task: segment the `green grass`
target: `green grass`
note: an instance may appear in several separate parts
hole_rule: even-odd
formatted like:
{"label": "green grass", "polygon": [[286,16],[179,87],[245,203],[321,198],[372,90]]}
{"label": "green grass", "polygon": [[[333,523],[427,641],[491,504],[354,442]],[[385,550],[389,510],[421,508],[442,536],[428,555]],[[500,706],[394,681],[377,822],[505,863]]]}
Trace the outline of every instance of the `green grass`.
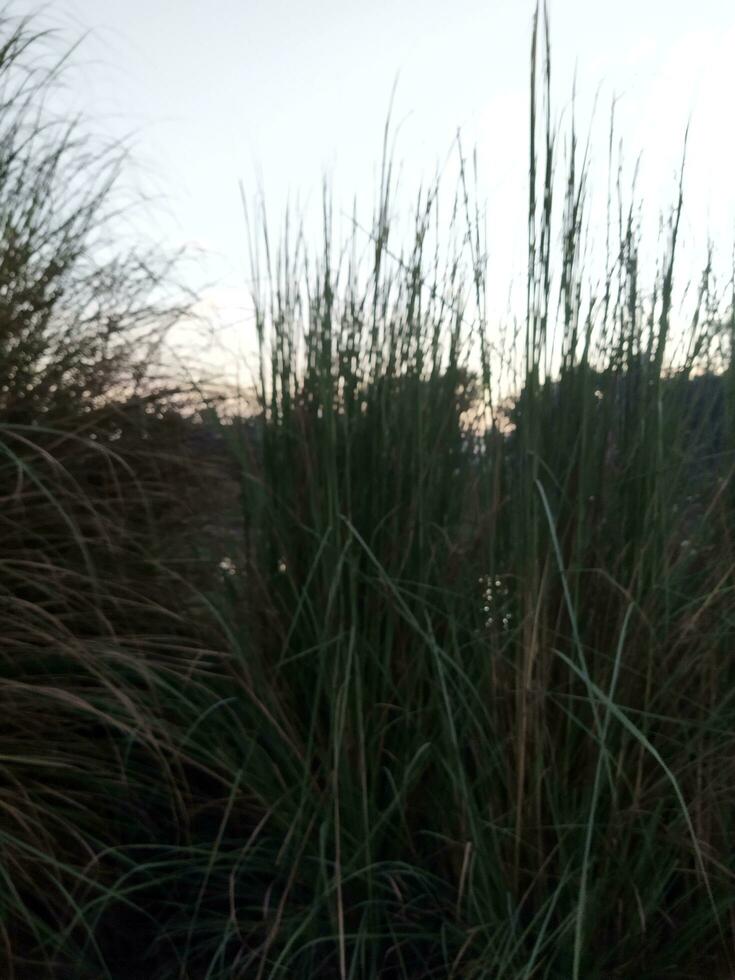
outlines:
{"label": "green grass", "polygon": [[[550,104],[548,33],[537,19],[533,35],[527,311],[519,330],[487,320],[484,231],[463,157],[454,203],[445,219],[439,186],[418,196],[414,237],[406,248],[393,239],[395,178],[386,152],[372,233],[334,241],[330,197],[325,193],[323,244],[314,252],[291,219],[276,244],[259,211],[250,224],[260,358],[255,413],[226,423],[211,412],[188,420],[154,392],[147,403],[112,398],[127,368],[97,393],[60,408],[35,400],[22,420],[6,411],[0,430],[3,519],[0,786],[0,961],[8,977],[306,980],[310,978],[586,980],[724,977],[732,975],[735,676],[729,657],[733,636],[733,303],[716,288],[709,256],[684,327],[675,262],[682,197],[674,202],[656,279],[644,285],[635,200],[609,204],[607,265],[600,285],[584,265],[589,171],[572,128],[562,182]],[[26,361],[43,378],[43,356]]]}

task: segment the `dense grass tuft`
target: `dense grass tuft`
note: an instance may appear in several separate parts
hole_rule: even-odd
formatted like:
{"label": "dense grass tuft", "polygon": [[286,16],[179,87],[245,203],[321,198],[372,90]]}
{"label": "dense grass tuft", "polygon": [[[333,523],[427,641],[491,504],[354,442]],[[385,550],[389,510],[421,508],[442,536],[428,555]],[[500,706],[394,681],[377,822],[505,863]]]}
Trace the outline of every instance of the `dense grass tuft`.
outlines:
{"label": "dense grass tuft", "polygon": [[[735,306],[716,289],[709,255],[687,322],[677,299],[676,258],[684,192],[674,202],[655,279],[644,286],[636,203],[609,205],[606,267],[600,285],[585,267],[588,169],[571,123],[560,207],[557,140],[551,122],[548,25],[537,18],[533,31],[527,311],[520,330],[487,322],[483,227],[461,150],[458,186],[446,220],[439,185],[419,195],[411,246],[394,241],[394,174],[386,153],[372,232],[334,240],[330,197],[325,193],[323,243],[315,253],[287,219],[277,248],[259,211],[250,227],[260,359],[253,414],[224,422],[212,412],[186,417],[154,384],[131,395],[135,347],[125,345],[154,308],[132,303],[116,357],[96,346],[107,320],[74,319],[76,294],[58,293],[25,361],[30,386],[20,384],[18,348],[29,334],[20,315],[4,319],[18,341],[0,359],[7,380],[0,435],[4,551],[0,563],[2,744],[0,748],[0,956],[7,976],[291,980],[304,978],[630,980],[732,975],[734,834],[733,511]],[[48,374],[54,330],[70,317],[87,340],[69,357],[98,387]],[[96,309],[118,310],[119,294],[101,291]],[[73,255],[87,255],[82,229]]]}

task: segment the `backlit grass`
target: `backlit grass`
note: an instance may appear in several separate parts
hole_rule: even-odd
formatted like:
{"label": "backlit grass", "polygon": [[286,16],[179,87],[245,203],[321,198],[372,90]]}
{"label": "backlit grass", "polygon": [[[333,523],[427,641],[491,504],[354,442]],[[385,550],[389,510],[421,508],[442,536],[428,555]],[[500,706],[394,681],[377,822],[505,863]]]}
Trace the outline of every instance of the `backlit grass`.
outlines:
{"label": "backlit grass", "polygon": [[684,191],[673,203],[655,280],[643,283],[635,199],[610,206],[605,277],[597,286],[584,264],[588,176],[584,153],[570,132],[561,201],[550,102],[549,39],[537,17],[532,40],[529,228],[527,308],[519,330],[487,321],[484,229],[468,167],[462,162],[453,208],[436,186],[418,196],[414,236],[407,246],[393,234],[395,179],[386,153],[372,233],[335,241],[329,195],[325,193],[323,246],[314,253],[291,218],[276,242],[259,211],[249,224],[260,360],[254,413],[222,422],[211,412],[186,419],[162,398],[146,403],[85,395],[63,412],[32,405],[22,422],[8,416],[0,427],[2,510],[7,546],[0,561],[3,617],[0,817],[2,963],[8,976],[292,979],[662,978],[732,975],[735,676],[729,657],[733,633],[733,296],[718,289],[708,259],[686,316],[677,299],[677,246]]}

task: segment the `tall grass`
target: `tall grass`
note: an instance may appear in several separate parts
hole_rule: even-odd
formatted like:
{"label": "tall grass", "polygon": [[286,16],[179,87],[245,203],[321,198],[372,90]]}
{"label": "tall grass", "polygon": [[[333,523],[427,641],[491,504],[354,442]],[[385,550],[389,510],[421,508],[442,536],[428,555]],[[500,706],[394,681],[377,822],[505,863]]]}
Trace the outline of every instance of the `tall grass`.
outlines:
{"label": "tall grass", "polygon": [[[688,323],[683,326],[675,263],[684,191],[674,202],[656,278],[644,286],[635,200],[609,199],[606,271],[599,286],[584,265],[589,165],[571,124],[561,203],[551,93],[548,23],[537,15],[532,37],[527,311],[521,332],[487,322],[484,232],[470,170],[461,154],[457,189],[445,218],[443,190],[435,185],[418,195],[413,239],[406,249],[394,237],[395,176],[386,150],[372,233],[335,241],[331,199],[325,194],[323,244],[315,255],[291,218],[276,245],[260,212],[250,223],[259,358],[256,413],[214,429],[228,444],[240,485],[239,540],[230,540],[220,583],[198,573],[183,543],[174,566],[156,543],[173,502],[171,453],[124,453],[87,442],[78,469],[60,469],[35,432],[28,460],[9,448],[4,483],[15,509],[35,495],[54,530],[11,593],[14,639],[2,668],[12,744],[2,762],[5,785],[4,940],[8,966],[23,975],[177,978],[455,978],[641,978],[730,976],[733,964],[733,675],[728,655],[732,636],[733,305],[718,292],[708,258]],[[118,506],[112,491],[78,490],[99,451],[110,473],[128,472]],[[75,553],[74,567],[48,559],[49,541]],[[15,510],[12,533],[29,535],[34,528]]]}
{"label": "tall grass", "polygon": [[[592,294],[583,265],[587,167],[572,129],[564,207],[555,202],[557,149],[551,119],[548,38],[533,35],[528,305],[524,338],[510,353],[520,367],[519,387],[504,425],[493,398],[502,342],[484,320],[482,242],[464,166],[445,238],[460,244],[442,269],[427,241],[439,195],[435,188],[418,200],[415,241],[405,253],[391,239],[392,173],[387,160],[365,270],[359,230],[347,244],[332,241],[330,202],[325,200],[323,250],[315,261],[287,225],[276,253],[264,227],[253,277],[276,285],[255,298],[261,352],[257,435],[241,445],[246,546],[242,584],[244,652],[262,694],[250,710],[260,758],[247,771],[265,821],[254,844],[271,873],[248,884],[254,907],[241,931],[260,940],[246,957],[235,939],[242,976],[562,977],[700,975],[710,961],[726,971],[732,939],[730,709],[731,517],[730,322],[726,307],[717,306],[707,268],[681,357],[673,274],[683,197],[675,201],[657,279],[646,292],[641,284],[634,202],[621,223],[599,295]],[[493,422],[474,432],[466,426],[468,410]]]}
{"label": "tall grass", "polygon": [[[143,920],[116,879],[133,864],[128,848],[186,840],[188,816],[185,733],[214,697],[203,681],[214,660],[206,640],[215,638],[197,594],[214,578],[205,561],[196,562],[186,533],[197,529],[200,553],[211,547],[197,501],[224,499],[211,488],[212,463],[201,459],[195,469],[185,448],[187,424],[171,404],[175,391],[161,385],[159,352],[169,326],[182,314],[181,302],[171,302],[170,260],[140,248],[128,253],[118,241],[116,217],[124,148],[101,145],[82,126],[54,118],[47,103],[59,79],[55,43],[31,21],[0,15],[0,524],[3,544],[0,566],[0,968],[3,977],[109,976],[134,962],[122,924],[136,932]],[[205,780],[201,757],[191,770]],[[181,558],[187,559],[188,579],[181,578]]]}

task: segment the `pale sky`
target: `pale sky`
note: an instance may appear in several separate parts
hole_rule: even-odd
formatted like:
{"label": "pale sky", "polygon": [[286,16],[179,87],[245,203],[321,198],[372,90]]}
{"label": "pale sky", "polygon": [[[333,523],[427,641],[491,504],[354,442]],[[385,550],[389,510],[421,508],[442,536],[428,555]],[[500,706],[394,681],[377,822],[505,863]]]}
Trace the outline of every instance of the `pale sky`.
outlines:
{"label": "pale sky", "polygon": [[[69,41],[90,31],[76,55],[65,98],[91,117],[95,128],[111,135],[132,134],[141,182],[162,199],[149,219],[152,232],[169,244],[192,242],[208,253],[191,275],[194,287],[208,279],[207,305],[232,322],[246,300],[247,254],[238,180],[252,197],[261,179],[272,216],[277,217],[290,194],[318,210],[322,174],[330,174],[337,203],[349,210],[353,194],[370,205],[380,158],[382,133],[394,79],[399,75],[394,114],[402,122],[397,145],[409,199],[422,176],[428,179],[447,154],[459,126],[466,150],[478,147],[481,193],[488,205],[490,282],[505,302],[510,276],[523,276],[527,159],[528,69],[533,0],[310,0],[53,0],[39,11],[39,23],[59,26]],[[611,98],[619,95],[617,114],[629,161],[644,151],[640,188],[654,211],[671,202],[685,125],[691,115],[685,234],[703,248],[709,231],[728,256],[735,226],[735,129],[733,125],[735,0],[553,0],[550,5],[555,104],[558,115],[569,98],[576,63],[580,130],[588,124],[594,93],[600,91],[593,180],[602,192],[606,173],[606,136]],[[40,8],[16,1],[9,10],[25,14]]]}

